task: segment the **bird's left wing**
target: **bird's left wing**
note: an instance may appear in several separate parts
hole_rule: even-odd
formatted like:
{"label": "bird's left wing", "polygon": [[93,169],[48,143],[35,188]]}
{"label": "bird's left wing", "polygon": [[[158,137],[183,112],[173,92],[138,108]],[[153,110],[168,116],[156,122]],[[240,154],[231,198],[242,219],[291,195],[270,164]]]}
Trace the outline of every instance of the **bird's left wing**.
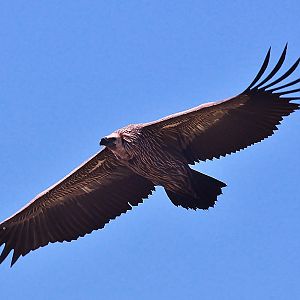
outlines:
{"label": "bird's left wing", "polygon": [[14,250],[11,265],[15,263],[18,258],[25,255],[30,251],[46,245],[50,242],[61,242],[74,240],[99,228],[103,228],[106,223],[140,203],[151,194],[154,189],[153,183],[137,175],[124,166],[120,165],[111,152],[105,148],[56,184],[40,194],[18,212],[0,224],[0,245],[5,244],[0,257],[0,263],[7,257],[11,250]]}
{"label": "bird's left wing", "polygon": [[237,96],[226,100],[204,104],[186,111],[168,116],[160,120],[144,124],[144,130],[157,137],[171,149],[181,153],[186,159],[188,163],[192,164],[196,161],[217,158],[243,149],[266,138],[274,133],[283,118],[299,108],[299,104],[290,101],[300,99],[300,97],[292,97],[288,94],[297,93],[300,89],[285,89],[300,82],[300,78],[296,80],[283,84],[281,83],[299,66],[300,58],[280,77],[273,81],[271,80],[281,67],[284,61],[286,54],[287,46],[286,46],[277,64],[267,76],[262,80],[261,78],[265,72],[269,62],[270,56],[270,49],[268,52],[261,68],[254,80],[246,90]]}

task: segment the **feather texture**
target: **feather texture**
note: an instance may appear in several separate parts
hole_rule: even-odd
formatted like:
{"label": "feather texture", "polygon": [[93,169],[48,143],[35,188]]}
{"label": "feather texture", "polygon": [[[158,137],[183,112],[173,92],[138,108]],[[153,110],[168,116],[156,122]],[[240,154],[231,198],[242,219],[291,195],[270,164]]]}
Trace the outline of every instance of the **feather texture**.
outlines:
{"label": "feather texture", "polygon": [[238,151],[259,142],[273,134],[284,117],[299,109],[299,104],[291,102],[291,101],[300,99],[300,97],[285,97],[283,96],[300,92],[299,88],[281,91],[283,89],[298,84],[300,79],[297,79],[277,87],[274,85],[281,83],[293,73],[298,67],[300,60],[299,58],[282,76],[272,82],[269,81],[280,71],[286,56],[287,47],[286,45],[278,62],[269,74],[263,80],[262,78],[266,71],[270,60],[270,48],[267,54],[261,68],[255,78],[245,91],[234,97],[221,101],[205,104],[183,112],[171,115],[159,120],[145,124],[144,130],[155,132],[159,132],[166,144],[170,147],[175,148],[182,153],[189,163],[192,164],[200,160],[204,161],[208,159],[218,158]]}
{"label": "feather texture", "polygon": [[113,155],[105,148],[57,184],[40,194],[36,198],[14,215],[0,224],[0,245],[6,244],[0,256],[0,264],[13,249],[12,266],[19,257],[25,255],[31,251],[46,245],[50,242],[56,242],[71,241],[90,233],[94,230],[101,228],[111,220],[131,209],[133,205],[137,205],[150,195],[154,189],[154,185],[146,179],[141,177],[118,163]]}

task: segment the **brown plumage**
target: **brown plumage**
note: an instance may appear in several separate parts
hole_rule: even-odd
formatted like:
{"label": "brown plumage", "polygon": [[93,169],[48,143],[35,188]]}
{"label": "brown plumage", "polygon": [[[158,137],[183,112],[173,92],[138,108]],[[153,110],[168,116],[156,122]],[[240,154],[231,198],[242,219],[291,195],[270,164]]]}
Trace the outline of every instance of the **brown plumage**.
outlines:
{"label": "brown plumage", "polygon": [[299,108],[299,104],[290,101],[300,99],[289,95],[300,91],[300,89],[285,89],[300,83],[300,78],[291,82],[281,83],[298,67],[299,58],[292,67],[277,79],[272,81],[284,62],[287,48],[286,46],[279,60],[270,73],[263,79],[270,57],[270,49],[261,68],[255,79],[244,92],[227,100],[205,104],[180,113],[174,114],[154,122],[127,126],[102,139],[100,143],[105,148],[53,186],[41,193],[18,212],[0,224],[0,245],[5,244],[0,257],[0,264],[13,249],[12,266],[21,255],[53,242],[72,241],[96,229],[103,228],[106,223],[140,203],[152,193],[156,185],[164,186],[168,196],[175,205],[193,209],[206,209],[213,207],[225,184],[216,179],[192,170],[189,165],[202,160],[218,158],[245,148],[264,139],[273,134],[283,117],[288,115]]}

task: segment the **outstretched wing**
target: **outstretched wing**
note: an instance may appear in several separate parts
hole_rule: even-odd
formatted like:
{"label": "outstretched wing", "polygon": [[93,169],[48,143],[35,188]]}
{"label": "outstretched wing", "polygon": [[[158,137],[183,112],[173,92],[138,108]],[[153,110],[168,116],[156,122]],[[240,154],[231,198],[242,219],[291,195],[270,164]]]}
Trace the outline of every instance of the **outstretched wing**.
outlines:
{"label": "outstretched wing", "polygon": [[271,80],[277,73],[281,67],[285,59],[287,48],[286,46],[277,64],[267,76],[262,81],[262,77],[266,70],[270,59],[270,49],[268,52],[261,68],[254,80],[246,90],[237,96],[226,100],[205,104],[183,112],[175,114],[153,122],[145,124],[144,129],[145,130],[160,137],[168,146],[182,153],[190,164],[200,160],[212,159],[241,150],[272,135],[283,118],[299,108],[299,104],[293,103],[290,101],[300,99],[300,97],[291,97],[289,94],[300,92],[300,88],[294,89],[285,89],[300,83],[300,78],[296,80],[283,84],[281,83],[293,73],[299,64],[300,58],[281,76],[272,82]]}
{"label": "outstretched wing", "polygon": [[14,250],[11,265],[15,263],[18,258],[25,255],[30,251],[46,245],[50,242],[61,242],[74,240],[99,228],[103,228],[106,223],[140,203],[151,194],[154,189],[153,183],[134,173],[127,168],[120,165],[111,152],[105,148],[58,183],[41,193],[17,213],[0,224],[0,246],[6,243],[0,257],[0,263],[7,257],[11,250]]}

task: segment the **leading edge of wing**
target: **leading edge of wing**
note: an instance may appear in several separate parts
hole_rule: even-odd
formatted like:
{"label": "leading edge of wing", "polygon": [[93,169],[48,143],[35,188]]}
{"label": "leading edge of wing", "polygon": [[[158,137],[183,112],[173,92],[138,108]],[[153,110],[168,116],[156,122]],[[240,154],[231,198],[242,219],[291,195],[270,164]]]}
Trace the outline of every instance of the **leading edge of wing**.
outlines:
{"label": "leading edge of wing", "polygon": [[[251,83],[242,93],[238,95],[248,95],[249,93],[262,92],[275,95],[279,97],[284,95],[289,94],[300,92],[300,88],[295,89],[286,91],[279,91],[291,86],[295,85],[300,82],[300,78],[284,84],[280,86],[275,86],[279,83],[281,83],[295,71],[299,65],[300,61],[300,57],[296,61],[285,73],[275,80],[271,82],[270,81],[280,70],[285,60],[287,51],[287,43],[276,65],[266,77],[262,80],[261,80],[267,69],[269,65],[271,54],[271,46],[267,53],[263,63],[259,71]],[[182,123],[178,119],[180,117],[191,116],[196,113],[203,109],[210,108],[217,106],[226,102],[231,102],[238,96],[233,96],[222,100],[211,102],[204,103],[195,107],[186,110],[171,114],[159,119],[142,124],[141,125],[145,128],[151,128],[153,125],[158,126],[165,126],[165,123],[171,123],[173,119],[175,121],[176,118],[178,122],[173,125],[176,126]],[[295,100],[300,100],[300,95],[295,97],[288,97],[282,98],[290,101]],[[234,104],[231,107],[230,107],[234,108]],[[299,109],[296,106],[295,109]]]}
{"label": "leading edge of wing", "polygon": [[[0,228],[2,224],[18,215],[21,212],[28,207],[37,200],[44,196],[52,190],[60,188],[60,187],[67,179],[72,177],[75,173],[89,164],[92,164],[94,160],[96,160],[98,156],[104,155],[108,153],[107,152],[106,148],[105,148],[100,151],[99,151],[94,155],[92,156],[70,172],[60,180],[55,183],[38,194],[31,200],[25,205],[15,213],[0,223]],[[104,156],[102,162],[104,162],[106,158]]]}

